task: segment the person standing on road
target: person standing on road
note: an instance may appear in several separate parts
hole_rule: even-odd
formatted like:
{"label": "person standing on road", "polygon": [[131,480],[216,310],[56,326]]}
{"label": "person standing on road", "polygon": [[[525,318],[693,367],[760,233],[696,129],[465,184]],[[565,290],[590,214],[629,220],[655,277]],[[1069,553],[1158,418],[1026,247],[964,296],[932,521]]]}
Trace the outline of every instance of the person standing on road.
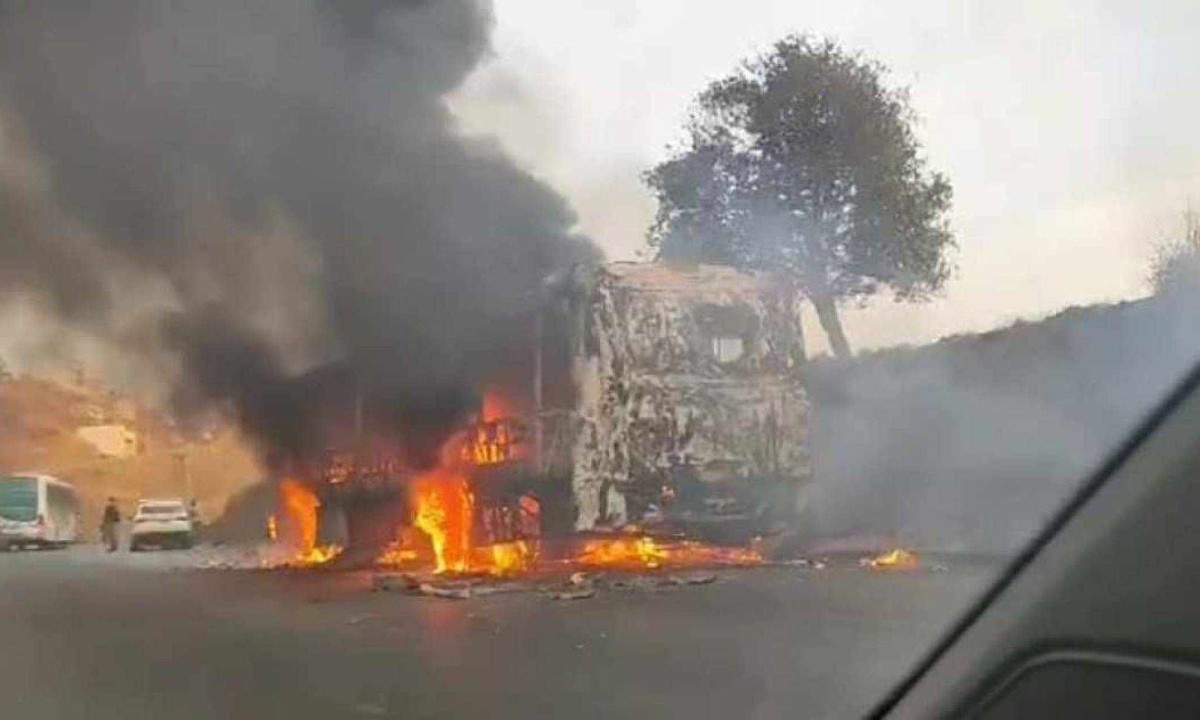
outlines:
{"label": "person standing on road", "polygon": [[116,505],[115,498],[109,497],[103,512],[101,526],[102,542],[108,552],[115,552],[118,548],[117,532],[121,517],[119,510]]}

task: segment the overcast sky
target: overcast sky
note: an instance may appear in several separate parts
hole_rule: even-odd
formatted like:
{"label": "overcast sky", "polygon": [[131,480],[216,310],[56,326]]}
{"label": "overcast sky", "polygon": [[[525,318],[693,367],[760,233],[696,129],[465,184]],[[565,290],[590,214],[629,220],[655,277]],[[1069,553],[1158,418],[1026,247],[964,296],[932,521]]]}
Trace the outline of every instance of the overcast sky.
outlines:
{"label": "overcast sky", "polygon": [[[1177,228],[1188,202],[1200,207],[1200,41],[1200,3],[1194,0],[1129,2],[883,2],[774,0],[704,3],[693,0],[496,0],[495,57],[472,77],[452,101],[468,132],[496,135],[522,163],[570,197],[586,230],[616,259],[635,257],[654,207],[637,174],[663,156],[667,145],[678,140],[689,101],[709,81],[732,70],[741,59],[792,31],[831,36],[891,66],[893,82],[910,86],[931,165],[949,174],[956,191],[952,223],[959,239],[958,272],[941,299],[914,308],[885,301],[847,315],[849,332],[857,347],[927,341],[949,333],[990,328],[1020,318],[1040,317],[1069,305],[1118,300],[1146,294],[1146,267],[1153,244]],[[814,350],[824,347],[818,332],[809,332]]]}

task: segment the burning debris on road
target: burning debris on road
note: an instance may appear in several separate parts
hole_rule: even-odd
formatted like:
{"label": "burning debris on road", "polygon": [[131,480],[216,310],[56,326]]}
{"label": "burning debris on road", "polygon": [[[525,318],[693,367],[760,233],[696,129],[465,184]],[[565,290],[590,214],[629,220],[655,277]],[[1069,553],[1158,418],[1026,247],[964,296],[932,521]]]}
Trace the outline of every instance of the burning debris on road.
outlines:
{"label": "burning debris on road", "polygon": [[572,560],[582,568],[652,569],[687,566],[745,566],[761,564],[763,560],[762,554],[753,548],[716,546],[694,540],[673,538],[657,538],[646,535],[623,534],[614,537],[585,541],[581,550]]}
{"label": "burning debris on road", "polygon": [[864,565],[873,569],[892,570],[908,570],[915,569],[921,566],[920,559],[916,553],[905,549],[896,548],[871,558],[864,560]]}

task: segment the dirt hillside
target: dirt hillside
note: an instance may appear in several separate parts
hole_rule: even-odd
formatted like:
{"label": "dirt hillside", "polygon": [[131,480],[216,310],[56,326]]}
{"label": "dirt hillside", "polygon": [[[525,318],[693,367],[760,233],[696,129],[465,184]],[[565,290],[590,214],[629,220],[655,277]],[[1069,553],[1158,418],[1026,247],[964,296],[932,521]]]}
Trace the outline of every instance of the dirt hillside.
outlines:
{"label": "dirt hillside", "polygon": [[[116,496],[124,512],[130,512],[139,497],[180,497],[193,496],[203,518],[210,520],[222,514],[230,497],[263,477],[251,447],[232,427],[218,425],[198,438],[184,440],[162,415],[95,385],[68,386],[47,380],[28,378],[0,380],[0,475],[18,471],[41,471],[73,482],[84,499],[84,525],[89,537],[96,535],[99,513],[106,496]],[[76,434],[81,426],[120,425],[137,434],[129,457],[106,457]]]}

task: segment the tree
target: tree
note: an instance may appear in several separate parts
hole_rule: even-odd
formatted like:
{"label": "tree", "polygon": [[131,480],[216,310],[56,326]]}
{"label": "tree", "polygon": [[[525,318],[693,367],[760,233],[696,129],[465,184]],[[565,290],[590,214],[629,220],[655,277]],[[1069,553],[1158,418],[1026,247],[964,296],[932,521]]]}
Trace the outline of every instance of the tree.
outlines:
{"label": "tree", "polygon": [[788,290],[804,294],[813,304],[835,354],[846,357],[851,351],[837,312],[838,302],[867,298],[886,288],[901,300],[922,300],[941,288],[952,270],[947,255],[955,245],[947,218],[952,192],[946,177],[928,169],[913,130],[915,119],[906,90],[885,88],[886,67],[845,50],[832,41],[790,36],[728,77],[714,82],[699,95],[688,120],[683,145],[643,176],[660,203],[647,240],[660,259],[729,264],[773,274]]}
{"label": "tree", "polygon": [[1182,235],[1164,242],[1157,246],[1151,265],[1150,281],[1155,293],[1161,293],[1200,288],[1200,215],[1191,210],[1184,212],[1184,222]]}

